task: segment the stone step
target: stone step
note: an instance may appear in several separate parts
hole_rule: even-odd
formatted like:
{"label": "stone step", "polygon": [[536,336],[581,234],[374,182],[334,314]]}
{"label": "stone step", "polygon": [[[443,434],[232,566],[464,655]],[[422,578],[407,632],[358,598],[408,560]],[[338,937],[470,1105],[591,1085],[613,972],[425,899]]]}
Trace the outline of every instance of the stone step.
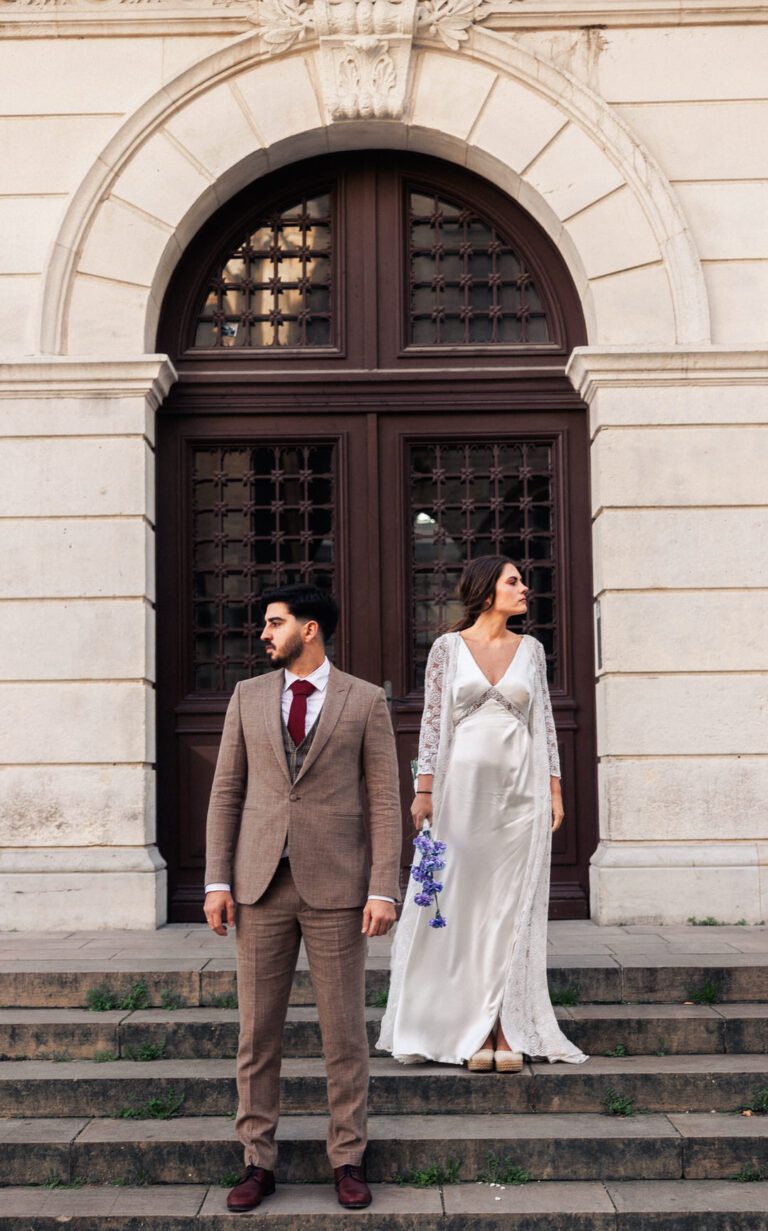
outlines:
{"label": "stone step", "polygon": [[[164,998],[171,997],[186,1008],[217,1004],[236,996],[235,958],[193,957],[189,958],[110,958],[0,961],[0,1003],[9,1007],[68,1008],[85,1007],[89,993],[104,986],[121,1002],[139,982],[145,983],[150,1007],[162,1007]],[[548,964],[550,988],[556,999],[565,995],[582,1003],[681,1003],[702,992],[722,1003],[768,1002],[768,955],[764,952],[746,953],[649,956],[646,951],[636,958],[599,955],[551,957]],[[388,960],[383,957],[370,958],[366,976],[366,1001],[372,1005],[380,1002],[388,986]],[[308,969],[297,970],[290,1003],[304,1006],[315,1002]]]}
{"label": "stone step", "polygon": [[[238,1046],[238,1011],[212,1008],[186,1008],[173,1011],[154,1009],[129,1012],[123,1010],[96,1012],[80,1009],[0,1009],[0,1060],[18,1059],[91,1060],[98,1055],[140,1059],[149,1047],[160,1050],[166,1059],[213,1059],[234,1057]],[[623,1049],[627,1055],[768,1053],[768,1005],[589,1005],[557,1008],[556,1013],[569,1037],[589,1055],[607,1055]],[[285,1057],[313,1057],[322,1054],[316,1006],[294,1006],[289,1009],[283,1044]],[[383,1009],[369,1007],[366,1012],[371,1055],[375,1050]]]}
{"label": "stone step", "polygon": [[[374,1182],[407,1182],[435,1167],[454,1172],[454,1177],[472,1183],[505,1167],[522,1169],[532,1180],[647,1179],[727,1179],[744,1170],[768,1175],[768,1119],[727,1114],[642,1115],[627,1117],[572,1113],[547,1115],[371,1116],[366,1164],[368,1176]],[[242,1152],[228,1116],[139,1121],[72,1118],[2,1121],[0,1156],[4,1181],[17,1185],[55,1182],[184,1184],[218,1184],[241,1167]],[[319,1184],[328,1178],[326,1116],[284,1115],[279,1126],[278,1182]]]}
{"label": "stone step", "polygon": [[[268,1225],[283,1231],[337,1231],[342,1218],[345,1231],[564,1231],[706,1231],[766,1231],[768,1184],[678,1180],[674,1181],[546,1182],[500,1187],[483,1184],[461,1184],[424,1188],[394,1185],[373,1185],[373,1204],[364,1211],[340,1211],[332,1185],[281,1186],[262,1208]],[[63,1223],[77,1231],[215,1231],[244,1219],[225,1210],[226,1187],[189,1186],[83,1187],[74,1189],[6,1188],[0,1195],[0,1227],[6,1231],[59,1231]]]}
{"label": "stone step", "polygon": [[[463,1067],[431,1064],[403,1066],[388,1057],[371,1060],[370,1107],[372,1114],[477,1114],[531,1112],[602,1112],[611,1097],[631,1099],[636,1112],[733,1111],[752,1102],[756,1091],[768,1090],[768,1055],[707,1055],[623,1058],[593,1057],[582,1065],[526,1064],[521,1074],[471,1074]],[[146,1107],[154,1099],[156,1110],[169,1110],[182,1117],[231,1114],[237,1104],[232,1060],[160,1060],[145,1064],[120,1059],[111,1063],[35,1061],[6,1061],[0,1068],[0,1104],[6,1117],[94,1116],[113,1117]],[[326,1108],[326,1082],[323,1060],[318,1059],[285,1059],[281,1074],[282,1107],[285,1112],[322,1113]]]}

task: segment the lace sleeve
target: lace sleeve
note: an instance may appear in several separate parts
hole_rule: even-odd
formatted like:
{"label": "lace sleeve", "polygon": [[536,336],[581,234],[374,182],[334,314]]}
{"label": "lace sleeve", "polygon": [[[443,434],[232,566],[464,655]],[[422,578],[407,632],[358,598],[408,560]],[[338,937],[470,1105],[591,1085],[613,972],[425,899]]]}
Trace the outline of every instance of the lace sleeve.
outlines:
{"label": "lace sleeve", "polygon": [[546,659],[543,645],[537,639],[535,644],[536,662],[536,667],[540,682],[550,770],[550,775],[560,778],[561,774],[556,732],[551,703],[547,678]]}
{"label": "lace sleeve", "polygon": [[434,774],[439,742],[441,719],[441,707],[446,648],[444,639],[440,637],[432,644],[426,665],[424,706],[420,731],[418,762],[418,773],[423,774]]}

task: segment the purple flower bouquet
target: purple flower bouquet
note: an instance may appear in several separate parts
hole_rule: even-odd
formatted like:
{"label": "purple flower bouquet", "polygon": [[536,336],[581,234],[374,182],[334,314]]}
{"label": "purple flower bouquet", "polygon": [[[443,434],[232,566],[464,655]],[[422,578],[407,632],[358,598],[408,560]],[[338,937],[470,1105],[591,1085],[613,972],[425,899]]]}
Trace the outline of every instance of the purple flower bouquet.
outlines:
{"label": "purple flower bouquet", "polygon": [[434,917],[428,920],[428,926],[435,928],[442,928],[446,926],[446,921],[439,908],[438,897],[443,888],[443,883],[434,879],[434,874],[442,871],[446,867],[442,857],[447,848],[446,844],[432,839],[430,825],[425,821],[421,833],[412,841],[421,855],[420,862],[412,868],[411,875],[421,888],[414,898],[415,905],[430,908],[434,903],[435,913]]}

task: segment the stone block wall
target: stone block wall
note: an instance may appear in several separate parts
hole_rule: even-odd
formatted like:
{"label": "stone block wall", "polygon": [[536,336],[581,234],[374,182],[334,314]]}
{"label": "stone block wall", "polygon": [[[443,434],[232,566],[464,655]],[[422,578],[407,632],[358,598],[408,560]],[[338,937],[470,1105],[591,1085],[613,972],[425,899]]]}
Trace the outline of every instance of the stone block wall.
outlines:
{"label": "stone block wall", "polygon": [[597,687],[601,842],[593,864],[593,915],[599,920],[684,920],[689,914],[714,913],[726,919],[768,917],[767,725],[768,687],[763,635],[768,593],[767,381],[768,345],[768,23],[757,1],[668,6],[625,0],[597,11],[594,0],[553,6],[546,0],[499,3],[454,46],[417,29],[402,113],[387,120],[330,118],[321,47],[314,35],[276,52],[255,33],[250,5],[145,5],[69,3],[52,15],[34,2],[0,10],[0,147],[4,151],[0,233],[0,740],[0,925],[19,926],[19,911],[36,902],[24,926],[97,927],[108,907],[112,925],[153,927],[164,918],[164,873],[154,840],[153,417],[174,373],[153,351],[159,301],[178,254],[212,210],[266,169],[324,150],[400,145],[456,159],[492,179],[529,209],[561,247],[584,301],[591,346],[573,358],[569,374],[591,408],[594,594],[601,632]]}

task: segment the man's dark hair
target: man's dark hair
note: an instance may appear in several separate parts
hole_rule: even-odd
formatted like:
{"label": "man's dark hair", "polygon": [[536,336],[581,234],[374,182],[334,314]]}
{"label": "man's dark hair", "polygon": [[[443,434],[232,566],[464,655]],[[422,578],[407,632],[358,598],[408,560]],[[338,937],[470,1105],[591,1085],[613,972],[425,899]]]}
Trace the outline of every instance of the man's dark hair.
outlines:
{"label": "man's dark hair", "polygon": [[261,597],[264,611],[270,603],[284,603],[292,615],[298,619],[315,620],[318,624],[325,644],[330,640],[337,627],[339,615],[337,603],[330,593],[318,587],[307,584],[294,584],[275,587],[266,591]]}

